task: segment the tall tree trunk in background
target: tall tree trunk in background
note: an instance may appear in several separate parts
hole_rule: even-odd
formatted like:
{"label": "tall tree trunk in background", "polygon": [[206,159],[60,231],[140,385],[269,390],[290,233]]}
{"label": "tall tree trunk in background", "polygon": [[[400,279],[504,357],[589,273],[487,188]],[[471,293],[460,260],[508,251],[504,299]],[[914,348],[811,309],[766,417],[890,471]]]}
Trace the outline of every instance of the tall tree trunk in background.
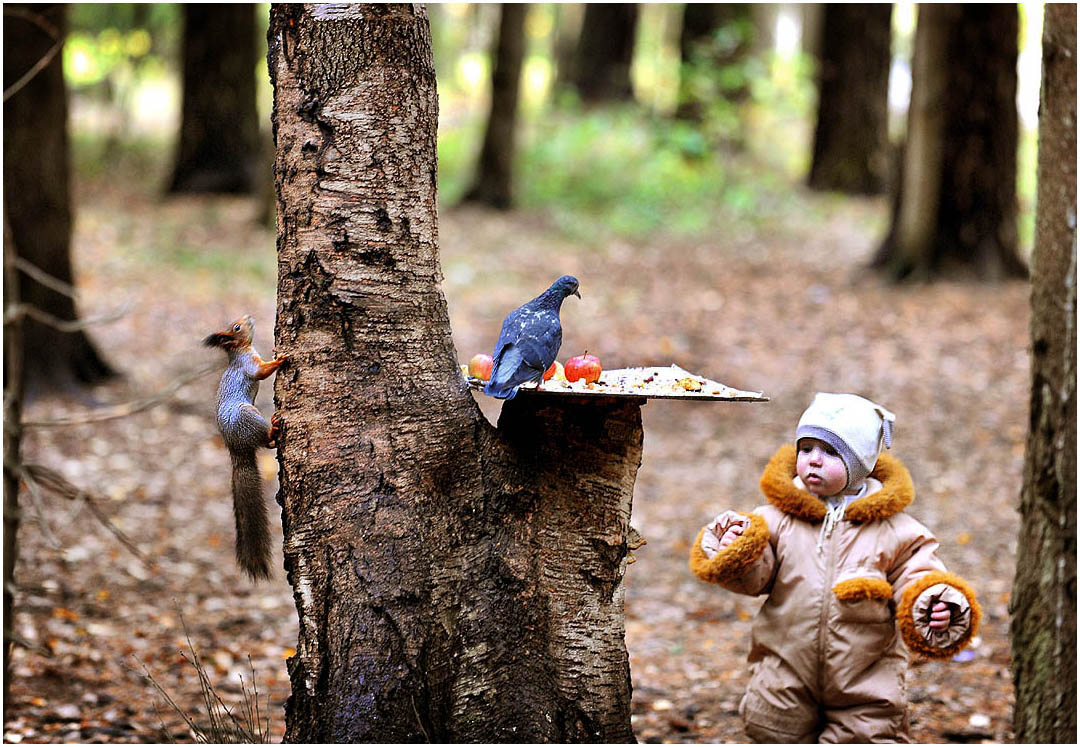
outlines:
{"label": "tall tree trunk in background", "polygon": [[525,20],[530,6],[523,3],[502,3],[492,76],[491,105],[474,183],[465,196],[466,201],[480,202],[499,209],[506,209],[512,206],[513,163],[515,150],[515,132],[522,64],[525,50]]}
{"label": "tall tree trunk in background", "polygon": [[555,36],[552,52],[556,67],[555,84],[556,89],[561,90],[574,86],[574,60],[578,43],[580,38],[585,5],[575,3],[559,3],[552,6],[555,17]]}
{"label": "tall tree trunk in background", "polygon": [[[61,283],[49,288],[23,271],[19,278],[19,297],[21,302],[56,319],[73,323],[77,318],[72,292],[59,290],[72,285],[71,244],[72,221],[67,124],[67,103],[62,68],[62,41],[66,32],[64,5],[4,5],[4,195],[8,221],[19,257]],[[28,396],[95,383],[115,374],[82,331],[63,332],[34,318],[26,318],[23,329],[23,375]],[[27,77],[39,63],[47,63],[32,77]]]}
{"label": "tall tree trunk in background", "polygon": [[970,275],[989,280],[1024,276],[1026,271],[1017,253],[1016,181],[1018,130],[1016,99],[1017,80],[1018,14],[1016,4],[920,4],[912,67],[913,87],[908,119],[908,132],[899,178],[899,192],[889,232],[873,263],[892,278]]}
{"label": "tall tree trunk in background", "polygon": [[182,113],[176,160],[169,191],[196,193],[251,193],[257,190],[264,171],[258,167],[261,154],[255,91],[255,8],[249,4],[207,4],[189,3],[183,5],[184,16]]}
{"label": "tall tree trunk in background", "polygon": [[1077,735],[1076,652],[1076,444],[1076,268],[1077,149],[1076,5],[1046,4],[1043,37],[1043,74],[1040,105],[1036,234],[1032,266],[1032,384],[1029,431],[1020,506],[1021,519],[1017,552],[1017,569],[1011,601],[1012,668],[1016,693],[1014,728],[1018,743],[1074,743]]}
{"label": "tall tree trunk in background", "polygon": [[749,98],[749,81],[744,68],[746,58],[754,50],[756,34],[752,6],[748,4],[728,4],[686,3],[680,35],[680,93],[676,116],[681,119],[702,122],[713,97],[721,97],[737,105]]}
{"label": "tall tree trunk in background", "polygon": [[637,4],[607,3],[586,4],[585,12],[574,61],[573,84],[583,100],[592,103],[607,101],[628,101],[634,99],[630,72],[636,37],[636,30],[639,12]]}
{"label": "tall tree trunk in background", "polygon": [[623,601],[630,505],[643,442],[639,404],[573,402],[524,393],[504,405],[497,430],[486,422],[461,376],[453,346],[438,257],[436,198],[437,95],[426,12],[422,5],[274,6],[271,10],[268,60],[274,85],[275,170],[279,195],[277,350],[291,358],[275,379],[275,401],[283,423],[278,449],[286,567],[300,618],[297,654],[288,662],[293,691],[285,710],[288,742],[504,742],[631,741],[629,664],[624,642]]}
{"label": "tall tree trunk in background", "polygon": [[5,722],[10,682],[10,657],[14,624],[13,610],[14,574],[18,548],[17,539],[20,522],[18,496],[21,479],[16,468],[20,460],[22,399],[22,342],[21,337],[22,321],[18,313],[13,313],[19,301],[17,272],[15,268],[15,245],[7,218],[8,212],[5,205],[3,227],[4,317],[3,406],[3,648],[3,700],[5,707]]}
{"label": "tall tree trunk in background", "polygon": [[858,194],[877,194],[884,189],[888,173],[888,88],[891,59],[891,4],[829,4],[824,5],[822,37],[818,55],[818,112],[808,184],[811,188]]}

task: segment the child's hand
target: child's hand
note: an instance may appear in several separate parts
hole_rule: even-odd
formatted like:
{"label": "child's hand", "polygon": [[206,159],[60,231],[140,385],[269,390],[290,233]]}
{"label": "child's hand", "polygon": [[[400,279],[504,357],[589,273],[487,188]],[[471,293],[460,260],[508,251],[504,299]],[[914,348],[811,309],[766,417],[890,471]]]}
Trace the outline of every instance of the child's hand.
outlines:
{"label": "child's hand", "polygon": [[743,532],[748,524],[746,517],[734,511],[727,511],[716,516],[707,526],[707,530],[703,535],[701,544],[706,556],[710,559],[733,543]]}
{"label": "child's hand", "polygon": [[719,547],[721,551],[725,549],[729,546],[740,536],[741,536],[745,528],[743,524],[733,524],[724,532],[719,542]]}
{"label": "child's hand", "polygon": [[928,625],[931,629],[940,631],[948,628],[951,622],[952,614],[948,605],[944,602],[938,601],[931,609],[930,617]]}

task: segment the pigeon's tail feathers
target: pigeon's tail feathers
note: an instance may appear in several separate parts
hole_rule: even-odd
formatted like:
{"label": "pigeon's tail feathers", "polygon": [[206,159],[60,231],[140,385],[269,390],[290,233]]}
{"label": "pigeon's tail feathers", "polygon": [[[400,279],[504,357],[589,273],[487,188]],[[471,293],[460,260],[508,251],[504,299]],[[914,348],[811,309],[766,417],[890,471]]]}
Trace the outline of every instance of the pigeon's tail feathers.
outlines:
{"label": "pigeon's tail feathers", "polygon": [[490,379],[485,387],[484,392],[490,396],[502,399],[511,399],[516,396],[519,385],[535,378],[535,372],[523,359],[521,350],[515,345],[511,344],[503,348],[494,362],[493,369]]}
{"label": "pigeon's tail feathers", "polygon": [[485,386],[484,393],[490,396],[501,399],[512,399],[517,394],[517,386],[513,385],[497,384],[493,381],[489,381]]}

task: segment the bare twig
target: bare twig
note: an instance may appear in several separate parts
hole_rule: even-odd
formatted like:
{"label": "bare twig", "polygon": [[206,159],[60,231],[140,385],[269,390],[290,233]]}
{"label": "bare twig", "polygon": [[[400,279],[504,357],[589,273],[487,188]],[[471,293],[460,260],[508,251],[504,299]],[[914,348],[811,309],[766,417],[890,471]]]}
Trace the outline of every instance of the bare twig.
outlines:
{"label": "bare twig", "polygon": [[31,304],[17,304],[9,306],[4,315],[5,324],[17,317],[24,317],[32,319],[66,333],[80,331],[115,321],[127,315],[132,305],[129,300],[121,309],[95,317],[75,320],[65,320],[48,313]]}
{"label": "bare twig", "polygon": [[132,540],[110,521],[98,505],[100,498],[72,484],[56,471],[42,465],[34,464],[23,464],[20,470],[21,477],[33,491],[33,485],[38,485],[63,498],[74,501],[82,501],[98,521],[107,529],[134,555],[151,568],[156,568],[155,563],[137,548]]}
{"label": "bare twig", "polygon": [[24,87],[38,74],[51,63],[53,59],[63,46],[63,39],[54,43],[52,47],[47,51],[45,55],[18,80],[5,90],[3,94],[3,101],[6,102]]}
{"label": "bare twig", "polygon": [[172,381],[161,390],[151,395],[93,413],[87,413],[72,417],[32,421],[24,421],[21,426],[28,428],[64,427],[105,421],[125,417],[147,409],[162,402],[183,386],[206,375],[220,367],[218,363],[208,363],[201,367],[187,371]]}
{"label": "bare twig", "polygon": [[267,716],[265,728],[262,727],[253,667],[251,663],[253,694],[249,692],[241,676],[241,688],[244,701],[239,720],[213,686],[191,638],[182,614],[180,616],[191,657],[181,650],[181,656],[195,668],[199,677],[200,689],[208,724],[201,726],[179,707],[142,661],[135,657],[151,684],[162,696],[167,704],[183,719],[197,742],[210,744],[221,743],[267,743],[269,739],[269,716]]}
{"label": "bare twig", "polygon": [[3,631],[3,635],[5,642],[10,642],[15,645],[47,658],[52,657],[53,653],[50,649],[27,639],[16,633],[5,624]]}
{"label": "bare twig", "polygon": [[15,466],[15,471],[19,474],[21,479],[25,482],[38,523],[47,542],[56,550],[61,549],[61,544],[52,530],[51,525],[46,518],[42,506],[43,500],[38,481],[31,479],[27,479],[25,468],[21,464]]}
{"label": "bare twig", "polygon": [[54,40],[53,46],[25,73],[3,92],[3,101],[6,102],[32,80],[38,74],[50,64],[62,47],[64,41],[58,28],[47,21],[42,14],[32,12],[24,8],[5,8],[2,15],[13,18],[20,18],[34,24]]}
{"label": "bare twig", "polygon": [[73,285],[46,272],[22,257],[15,257],[14,266],[40,284],[50,289],[74,299],[78,297],[78,291]]}

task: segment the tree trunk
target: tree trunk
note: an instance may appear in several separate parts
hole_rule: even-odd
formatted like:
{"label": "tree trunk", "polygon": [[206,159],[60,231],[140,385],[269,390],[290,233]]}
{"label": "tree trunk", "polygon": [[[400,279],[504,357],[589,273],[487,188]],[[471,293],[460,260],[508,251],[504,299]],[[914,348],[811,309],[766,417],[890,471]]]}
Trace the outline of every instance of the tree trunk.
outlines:
{"label": "tree trunk", "polygon": [[634,98],[630,73],[634,49],[639,7],[635,4],[605,3],[591,3],[586,6],[575,57],[573,80],[574,86],[583,100],[590,103],[609,101],[629,101]]}
{"label": "tree trunk", "polygon": [[523,3],[502,3],[492,76],[491,106],[476,175],[472,186],[465,196],[465,200],[478,202],[500,209],[510,208],[513,202],[512,185],[516,118],[522,65],[525,48],[524,26],[529,6]]}
{"label": "tree trunk", "polygon": [[176,193],[256,193],[263,172],[259,167],[260,149],[255,90],[255,9],[249,4],[191,4],[184,4],[183,77],[182,112],[176,163],[168,191]]}
{"label": "tree trunk", "polygon": [[3,228],[4,315],[3,412],[3,543],[3,700],[5,707],[5,722],[10,682],[10,656],[14,623],[14,570],[17,558],[17,535],[20,524],[18,493],[21,480],[16,468],[20,461],[22,400],[21,371],[21,319],[17,313],[10,313],[19,303],[17,272],[14,265],[16,255],[14,242],[7,218],[8,212],[5,205]]}
{"label": "tree trunk", "polygon": [[[66,32],[64,5],[4,5],[4,195],[8,221],[19,258],[61,282],[50,289],[24,272],[19,276],[19,297],[22,303],[64,322],[77,320],[73,293],[54,289],[73,285],[70,253],[72,218],[70,203],[66,95],[62,70],[62,41]],[[28,396],[55,390],[67,390],[101,381],[115,374],[82,331],[62,332],[52,325],[27,317],[23,329],[23,375]],[[39,63],[46,63],[35,76],[24,79]]]}
{"label": "tree trunk", "polygon": [[857,194],[878,194],[884,189],[888,174],[888,85],[890,64],[891,4],[830,4],[824,6],[822,40],[818,57],[818,114],[808,183],[811,188]]}
{"label": "tree trunk", "polygon": [[286,708],[287,740],[305,742],[462,742],[631,741],[629,663],[623,640],[623,579],[633,482],[640,462],[642,431],[638,404],[580,402],[525,394],[504,405],[497,430],[488,425],[460,374],[453,347],[438,258],[436,200],[437,97],[426,10],[415,5],[273,6],[269,36],[279,197],[277,350],[291,357],[276,379],[275,400],[284,425],[278,442],[285,563],[300,615],[297,654],[288,662],[293,691]]}
{"label": "tree trunk", "polygon": [[1017,556],[1017,569],[1011,601],[1012,668],[1016,694],[1014,725],[1017,742],[1074,744],[1077,735],[1076,670],[1076,405],[1076,260],[1077,150],[1076,5],[1046,4],[1043,38],[1043,76],[1040,106],[1036,235],[1032,266],[1032,384],[1029,431],[1020,509],[1021,517]]}
{"label": "tree trunk", "polygon": [[555,89],[559,91],[574,87],[574,62],[576,51],[580,39],[585,5],[573,3],[559,3],[554,5],[553,11],[555,16],[555,35],[552,52],[556,68],[555,77]]}
{"label": "tree trunk", "polygon": [[1017,253],[1016,208],[1016,161],[1018,118],[1016,106],[1018,13],[1015,5],[956,4],[920,4],[913,60],[913,86],[898,194],[890,230],[873,263],[895,279],[949,275],[974,276],[988,280],[1024,276],[1027,272]]}

